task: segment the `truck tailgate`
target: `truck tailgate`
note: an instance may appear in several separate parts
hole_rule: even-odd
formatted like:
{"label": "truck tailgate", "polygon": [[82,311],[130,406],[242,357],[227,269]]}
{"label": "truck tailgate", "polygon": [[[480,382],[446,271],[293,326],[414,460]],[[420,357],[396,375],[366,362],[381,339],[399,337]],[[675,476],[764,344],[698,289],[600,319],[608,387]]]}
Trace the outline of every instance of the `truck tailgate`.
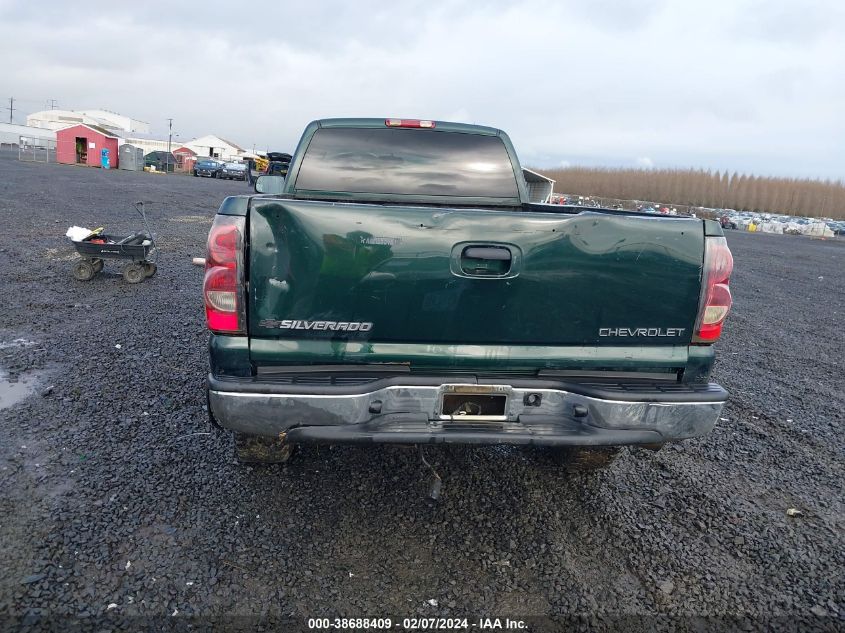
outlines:
{"label": "truck tailgate", "polygon": [[657,218],[586,211],[577,215],[514,211],[463,209],[253,198],[249,212],[248,323],[250,340],[315,341],[516,346],[572,346],[581,350],[625,346],[686,347],[690,342],[700,296],[704,238],[703,222],[692,218]]}

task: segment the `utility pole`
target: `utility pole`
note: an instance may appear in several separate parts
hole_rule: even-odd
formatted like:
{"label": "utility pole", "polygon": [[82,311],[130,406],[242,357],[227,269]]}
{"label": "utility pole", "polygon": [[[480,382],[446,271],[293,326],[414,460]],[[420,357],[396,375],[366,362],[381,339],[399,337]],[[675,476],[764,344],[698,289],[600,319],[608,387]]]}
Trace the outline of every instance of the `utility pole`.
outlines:
{"label": "utility pole", "polygon": [[50,99],[50,108],[51,110],[55,110],[57,106],[56,105],[56,99]]}
{"label": "utility pole", "polygon": [[13,113],[15,109],[13,103],[14,105],[14,97],[9,97],[10,105],[7,109],[10,111],[9,119],[9,123],[12,124],[13,122]]}
{"label": "utility pole", "polygon": [[169,173],[169,158],[171,150],[172,136],[172,118],[168,118],[169,126],[169,131],[167,151],[166,158],[166,163],[165,174]]}

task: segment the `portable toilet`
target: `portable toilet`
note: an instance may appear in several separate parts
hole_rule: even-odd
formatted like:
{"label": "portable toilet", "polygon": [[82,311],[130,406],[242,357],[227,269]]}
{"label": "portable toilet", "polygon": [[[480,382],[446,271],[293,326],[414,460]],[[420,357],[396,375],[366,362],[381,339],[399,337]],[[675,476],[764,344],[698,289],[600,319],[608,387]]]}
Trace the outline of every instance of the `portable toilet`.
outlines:
{"label": "portable toilet", "polygon": [[144,165],[144,153],[142,148],[129,144],[122,144],[119,148],[119,168],[124,170],[143,171]]}

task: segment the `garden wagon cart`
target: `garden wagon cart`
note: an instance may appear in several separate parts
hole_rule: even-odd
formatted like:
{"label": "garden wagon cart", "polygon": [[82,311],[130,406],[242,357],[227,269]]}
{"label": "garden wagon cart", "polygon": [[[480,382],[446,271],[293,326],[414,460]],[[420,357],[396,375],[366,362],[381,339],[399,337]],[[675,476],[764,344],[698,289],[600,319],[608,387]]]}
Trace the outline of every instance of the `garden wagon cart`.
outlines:
{"label": "garden wagon cart", "polygon": [[143,201],[133,204],[143,220],[147,232],[138,232],[129,236],[115,236],[102,233],[100,228],[80,241],[73,241],[74,247],[82,257],[74,262],[72,270],[74,278],[80,281],[88,281],[104,269],[105,259],[117,259],[128,260],[122,271],[123,278],[129,283],[139,283],[156,273],[157,250],[154,237],[148,226]]}

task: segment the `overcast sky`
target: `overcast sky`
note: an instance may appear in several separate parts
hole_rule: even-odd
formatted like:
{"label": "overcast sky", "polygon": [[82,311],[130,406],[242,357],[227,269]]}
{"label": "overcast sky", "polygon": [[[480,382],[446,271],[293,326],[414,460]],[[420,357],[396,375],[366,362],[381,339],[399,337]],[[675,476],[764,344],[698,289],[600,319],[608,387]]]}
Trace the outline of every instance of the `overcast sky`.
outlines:
{"label": "overcast sky", "polygon": [[777,175],[845,179],[845,2],[801,0],[791,2],[730,0],[585,0],[581,2],[367,2],[232,2],[0,2],[0,99],[16,98],[16,121],[23,123],[26,113],[44,109],[50,98],[66,109],[105,108],[148,121],[154,132],[165,133],[169,116],[182,140],[211,132],[249,148],[291,151],[309,120],[339,116],[395,116],[472,122],[500,127],[510,133],[524,164],[533,166],[592,165],[714,168]]}

